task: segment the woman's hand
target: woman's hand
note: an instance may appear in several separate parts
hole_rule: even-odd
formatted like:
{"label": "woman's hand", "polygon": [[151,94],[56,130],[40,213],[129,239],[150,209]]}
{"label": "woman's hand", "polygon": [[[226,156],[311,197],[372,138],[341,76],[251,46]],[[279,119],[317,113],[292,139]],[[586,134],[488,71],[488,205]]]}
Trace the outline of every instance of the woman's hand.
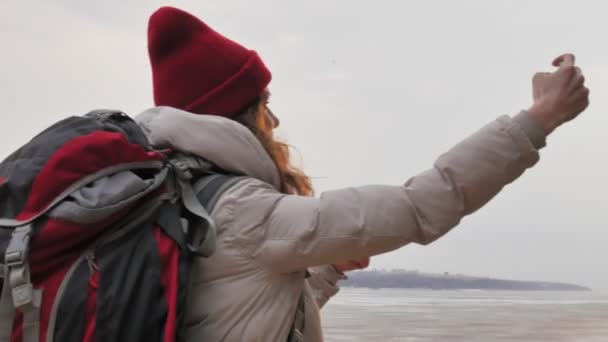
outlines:
{"label": "woman's hand", "polygon": [[369,266],[370,258],[368,257],[363,259],[357,260],[353,260],[347,261],[342,263],[334,264],[334,266],[338,271],[342,273],[354,270],[363,269],[367,268]]}
{"label": "woman's hand", "polygon": [[575,56],[571,54],[565,54],[557,58],[553,61],[553,65],[559,68],[555,72],[549,73],[545,72],[535,74],[533,78],[533,90],[534,104],[529,110],[531,115],[545,131],[547,135],[562,124],[573,119],[579,114],[586,109],[589,103],[589,90],[584,85],[585,78],[580,68],[575,66]]}

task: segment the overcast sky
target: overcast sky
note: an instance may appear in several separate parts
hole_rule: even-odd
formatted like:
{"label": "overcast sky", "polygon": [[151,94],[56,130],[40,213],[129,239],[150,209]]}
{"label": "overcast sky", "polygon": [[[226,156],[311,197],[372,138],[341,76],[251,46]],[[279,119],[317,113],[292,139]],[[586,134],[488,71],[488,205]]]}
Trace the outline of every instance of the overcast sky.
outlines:
{"label": "overcast sky", "polygon": [[608,125],[608,46],[606,42],[608,3],[601,1],[454,1],[260,0],[210,1],[106,0],[102,1],[2,0],[0,4],[0,101],[2,120],[0,131],[0,156],[5,156],[49,124],[67,115],[82,114],[93,108],[119,108],[133,115],[152,105],[151,78],[146,47],[146,26],[149,15],[160,5],[172,5],[188,10],[221,32],[258,51],[273,72],[271,108],[282,118],[281,136],[299,149],[306,171],[315,178],[316,191],[368,183],[399,184],[428,167],[441,152],[499,115],[515,113],[531,105],[530,78],[535,71],[549,71],[551,59],[564,52],[573,52],[586,73],[593,104],[576,122],[566,125],[550,137],[539,164],[502,192],[495,200],[436,243],[425,247],[412,245],[373,259],[371,267],[416,269],[434,272],[452,272],[517,279],[568,281],[599,288],[608,288],[608,148],[605,138]]}

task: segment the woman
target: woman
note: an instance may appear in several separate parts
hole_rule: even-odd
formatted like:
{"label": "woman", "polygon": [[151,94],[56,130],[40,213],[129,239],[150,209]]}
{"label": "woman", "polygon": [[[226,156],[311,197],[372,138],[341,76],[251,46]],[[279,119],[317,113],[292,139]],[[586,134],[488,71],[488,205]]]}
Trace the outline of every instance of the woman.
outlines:
{"label": "woman", "polygon": [[[581,70],[575,67],[573,55],[561,56],[553,64],[561,64],[558,71],[534,75],[534,106],[514,117],[503,116],[485,126],[438,158],[433,167],[408,180],[403,186],[370,186],[332,191],[313,197],[310,179],[301,171],[291,165],[287,146],[275,140],[272,131],[280,122],[266,106],[269,95],[270,72],[256,53],[221,35],[190,14],[174,8],[164,7],[153,14],[149,23],[149,52],[152,65],[155,101],[158,106],[141,114],[138,118],[153,144],[197,154],[212,161],[224,170],[247,176],[222,194],[211,214],[218,226],[218,245],[216,253],[209,258],[199,260],[192,275],[186,335],[188,341],[275,341],[298,340],[299,334],[294,327],[302,331],[304,341],[323,341],[318,307],[310,282],[319,276],[330,289],[340,277],[338,270],[365,266],[347,260],[366,260],[371,256],[397,249],[410,243],[428,244],[445,234],[465,216],[480,208],[502,189],[539,160],[538,149],[543,148],[546,135],[584,110],[589,102]],[[295,320],[299,298],[303,298],[304,321]],[[318,272],[308,281],[306,269]],[[324,287],[316,284],[317,294]]]}

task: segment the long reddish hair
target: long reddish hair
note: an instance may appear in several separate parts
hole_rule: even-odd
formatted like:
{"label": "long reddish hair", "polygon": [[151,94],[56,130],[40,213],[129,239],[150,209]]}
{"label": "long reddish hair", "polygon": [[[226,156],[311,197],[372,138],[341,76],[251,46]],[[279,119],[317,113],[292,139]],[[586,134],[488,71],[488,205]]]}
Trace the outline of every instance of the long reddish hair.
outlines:
{"label": "long reddish hair", "polygon": [[277,140],[273,134],[274,124],[268,114],[267,105],[269,94],[264,93],[250,106],[240,114],[233,118],[238,122],[244,125],[251,130],[260,142],[275,164],[279,173],[281,185],[281,192],[287,194],[294,194],[306,196],[312,196],[314,192],[310,178],[300,169],[292,164],[290,157],[290,146],[283,142]]}

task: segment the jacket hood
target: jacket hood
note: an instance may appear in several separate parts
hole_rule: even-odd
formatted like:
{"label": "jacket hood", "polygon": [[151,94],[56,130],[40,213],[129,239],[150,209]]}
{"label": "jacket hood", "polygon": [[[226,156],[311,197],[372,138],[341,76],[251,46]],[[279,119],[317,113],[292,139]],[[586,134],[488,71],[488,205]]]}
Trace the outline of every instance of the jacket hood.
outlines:
{"label": "jacket hood", "polygon": [[238,122],[218,116],[194,114],[170,107],[153,107],[134,117],[145,132],[151,144],[157,148],[169,148],[186,153],[191,153],[207,159],[225,171],[255,178],[272,185],[276,188],[280,189],[280,178],[276,166],[255,135],[247,128]]}

